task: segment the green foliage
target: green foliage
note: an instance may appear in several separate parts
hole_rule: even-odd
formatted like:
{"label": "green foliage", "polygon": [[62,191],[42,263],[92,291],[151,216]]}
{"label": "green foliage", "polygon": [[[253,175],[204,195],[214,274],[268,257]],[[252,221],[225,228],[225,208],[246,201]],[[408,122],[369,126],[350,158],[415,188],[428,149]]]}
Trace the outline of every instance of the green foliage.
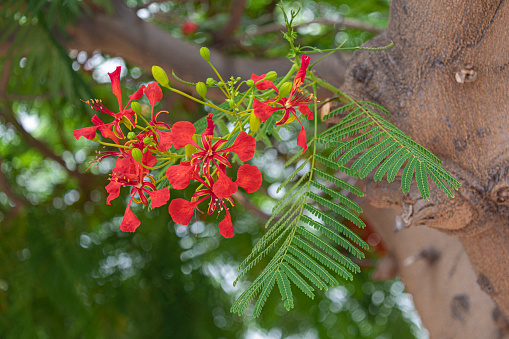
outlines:
{"label": "green foliage", "polygon": [[[382,117],[379,113],[388,114],[381,106],[365,101],[349,103],[332,112],[328,117],[342,115],[341,121],[335,126],[313,137],[311,155],[295,167],[294,171],[279,186],[278,190],[288,190],[273,208],[273,213],[266,225],[269,230],[254,247],[251,253],[239,266],[240,273],[235,283],[249,272],[264,257],[275,251],[268,263],[256,279],[233,304],[231,311],[240,314],[244,313],[248,305],[259,293],[253,313],[253,317],[258,317],[276,281],[286,310],[292,309],[293,305],[291,287],[295,286],[310,298],[314,298],[314,288],[327,289],[338,284],[334,274],[346,280],[353,280],[353,274],[361,271],[352,258],[360,259],[364,257],[362,250],[368,250],[369,246],[340,220],[345,220],[362,229],[365,225],[358,215],[362,210],[359,205],[339,191],[344,190],[361,197],[363,192],[339,177],[337,172],[363,179],[376,168],[375,180],[380,180],[387,173],[388,182],[393,181],[399,169],[406,163],[402,174],[401,187],[404,192],[409,192],[414,173],[419,191],[424,200],[429,198],[428,176],[438,183],[438,187],[447,195],[453,197],[452,192],[445,183],[457,189],[460,183],[443,169],[439,159]],[[318,143],[330,148],[328,158],[318,153],[316,147]],[[291,166],[299,157],[292,157],[284,166]],[[318,167],[320,163],[330,170],[334,170],[336,175]],[[342,253],[336,246],[340,247],[347,253]],[[320,177],[328,183],[318,181]],[[290,186],[291,181],[297,182]]]}

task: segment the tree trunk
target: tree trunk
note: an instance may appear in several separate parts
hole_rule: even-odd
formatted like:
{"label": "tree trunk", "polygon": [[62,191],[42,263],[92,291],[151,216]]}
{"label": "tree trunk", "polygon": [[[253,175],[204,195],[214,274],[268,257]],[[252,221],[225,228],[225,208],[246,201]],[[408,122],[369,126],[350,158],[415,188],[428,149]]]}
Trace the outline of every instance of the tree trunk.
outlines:
{"label": "tree trunk", "polygon": [[[509,186],[508,124],[509,48],[505,42],[509,36],[509,2],[501,0],[448,1],[426,0],[393,0],[388,28],[385,32],[368,42],[367,46],[385,46],[392,40],[395,47],[383,52],[358,51],[349,69],[343,90],[356,98],[374,101],[386,107],[392,114],[389,120],[441,158],[446,168],[463,183],[455,199],[449,199],[437,189],[433,190],[431,199],[423,202],[414,186],[409,194],[403,195],[395,184],[368,184],[369,195],[374,205],[386,207],[403,207],[402,222],[405,227],[424,225],[440,230],[447,234],[430,241],[436,244],[445,244],[439,255],[454,248],[459,252],[461,247],[450,235],[456,236],[460,241],[476,275],[462,278],[478,284],[481,290],[489,294],[498,307],[485,313],[506,330],[505,316],[509,316]],[[446,295],[440,307],[451,311],[444,313],[454,320],[453,305],[470,305],[471,297],[462,298],[462,288],[455,279],[444,279],[450,272],[443,269],[433,271],[436,278],[416,272],[421,277],[418,286],[406,285],[415,296],[419,289],[429,289],[428,298]],[[416,304],[423,319],[437,315],[437,306],[416,297]],[[462,308],[476,310],[477,306]],[[469,337],[480,337],[471,332]],[[423,247],[415,247],[417,253]]]}

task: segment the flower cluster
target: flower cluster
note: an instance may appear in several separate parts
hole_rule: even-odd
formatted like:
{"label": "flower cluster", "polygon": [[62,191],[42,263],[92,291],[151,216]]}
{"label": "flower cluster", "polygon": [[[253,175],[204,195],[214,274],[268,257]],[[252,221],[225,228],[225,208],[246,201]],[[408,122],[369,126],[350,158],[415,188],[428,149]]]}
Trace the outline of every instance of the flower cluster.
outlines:
{"label": "flower cluster", "polygon": [[[197,89],[207,103],[223,114],[229,114],[236,119],[237,123],[233,131],[223,136],[216,136],[216,125],[214,121],[222,118],[211,113],[206,117],[207,125],[203,133],[197,135],[194,124],[187,121],[179,121],[170,125],[157,119],[168,111],[155,111],[155,105],[163,99],[163,93],[159,84],[173,91],[180,92],[169,86],[166,74],[159,67],[154,75],[158,81],[141,86],[130,96],[127,105],[123,105],[120,81],[121,68],[117,67],[114,72],[108,73],[111,80],[112,92],[118,101],[118,112],[114,112],[104,106],[100,100],[90,100],[85,102],[94,110],[110,116],[109,121],[105,122],[96,115],[91,118],[92,126],[75,130],[73,134],[76,139],[83,137],[114,148],[100,153],[94,161],[99,162],[108,157],[116,157],[116,164],[111,173],[106,190],[108,194],[107,204],[118,197],[122,187],[129,188],[130,196],[120,228],[124,232],[134,232],[141,223],[131,209],[132,203],[140,203],[149,208],[156,208],[168,204],[169,215],[177,223],[187,225],[199,210],[200,203],[208,203],[207,214],[222,215],[218,230],[227,239],[234,235],[232,218],[229,209],[234,206],[234,197],[240,186],[248,193],[256,192],[262,184],[262,174],[256,166],[244,163],[254,158],[256,144],[255,134],[260,122],[265,122],[274,113],[280,111],[284,114],[275,125],[287,124],[296,119],[302,127],[296,142],[305,151],[307,147],[306,132],[296,113],[296,109],[312,120],[314,116],[307,106],[315,101],[312,97],[298,90],[303,85],[310,57],[303,56],[300,68],[290,88],[275,85],[266,74],[259,76],[253,74],[250,80],[243,82],[251,86],[248,92],[260,91],[247,105],[243,101],[248,93],[236,104],[235,99],[238,94],[234,86],[239,79],[232,79],[227,85],[223,82],[207,81],[207,85],[223,87],[223,92],[227,93],[231,111],[224,110],[205,99],[206,87],[205,83],[198,83]],[[180,198],[170,200],[170,189],[181,190],[189,188],[195,188],[190,201]],[[138,102],[144,95],[151,106],[150,119],[143,117],[141,106]],[[240,163],[235,174],[231,161],[233,154]],[[270,88],[277,93],[277,98],[267,98]],[[243,111],[238,110],[241,103],[247,108]],[[256,128],[252,117],[259,119]]]}

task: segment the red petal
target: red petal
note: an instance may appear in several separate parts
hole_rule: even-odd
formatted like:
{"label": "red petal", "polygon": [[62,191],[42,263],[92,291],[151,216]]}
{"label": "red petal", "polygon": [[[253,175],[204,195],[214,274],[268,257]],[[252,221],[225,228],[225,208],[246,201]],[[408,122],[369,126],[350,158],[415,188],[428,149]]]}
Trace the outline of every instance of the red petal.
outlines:
{"label": "red petal", "polygon": [[146,87],[145,85],[141,85],[137,91],[131,95],[129,97],[129,102],[133,101],[131,100],[136,100],[140,99],[143,95],[144,90]]}
{"label": "red petal", "polygon": [[234,236],[233,226],[232,223],[230,214],[227,213],[224,220],[219,223],[219,230],[222,236],[226,238],[230,238]]}
{"label": "red petal", "polygon": [[97,126],[101,134],[104,138],[108,138],[112,140],[116,143],[119,144],[117,136],[114,134],[111,128],[111,124],[114,124],[112,123],[108,124],[106,124]]}
{"label": "red petal", "polygon": [[304,153],[307,149],[307,139],[306,132],[304,128],[302,128],[302,129],[299,133],[297,140],[297,145],[302,147]]}
{"label": "red petal", "polygon": [[241,131],[231,147],[219,151],[224,153],[224,151],[236,153],[241,161],[248,161],[253,157],[255,152],[256,142],[255,138],[251,136],[244,131]]}
{"label": "red petal", "polygon": [[214,133],[215,123],[214,125],[213,118],[212,120],[213,115],[212,113],[208,113],[208,117],[206,118],[207,122],[207,127],[204,133],[204,135],[213,135]]}
{"label": "red petal", "polygon": [[166,174],[167,174],[167,178],[169,182],[172,186],[172,188],[179,190],[186,188],[189,184],[193,176],[194,170],[194,166],[191,166],[189,162],[182,162],[178,165],[168,167]]}
{"label": "red petal", "polygon": [[123,232],[134,232],[138,228],[141,223],[131,210],[130,207],[131,201],[130,201],[127,206],[124,216],[124,217],[121,223],[120,228]]}
{"label": "red petal", "polygon": [[158,150],[161,152],[165,152],[169,149],[171,148],[172,144],[171,136],[171,132],[159,132],[160,140],[159,139]]}
{"label": "red petal", "polygon": [[116,162],[116,166],[113,170],[114,173],[121,174],[119,173],[125,174],[130,173],[131,167],[131,160],[128,158],[117,158]]}
{"label": "red petal", "polygon": [[117,99],[119,106],[119,111],[123,111],[122,100],[121,89],[120,78],[121,68],[122,67],[118,66],[113,73],[108,73],[109,76],[111,81],[112,89],[113,94],[117,97]]}
{"label": "red petal", "polygon": [[146,151],[143,155],[142,159],[142,163],[147,166],[152,167],[157,163],[157,159],[150,151]]}
{"label": "red petal", "polygon": [[184,225],[188,225],[193,215],[194,210],[197,204],[198,203],[193,203],[188,201],[184,199],[175,199],[170,202],[169,208],[169,213],[172,218],[174,222]]}
{"label": "red petal", "polygon": [[146,87],[144,92],[148,99],[153,108],[155,104],[161,100],[162,100],[163,95],[162,91],[157,82],[153,82],[149,84]]}
{"label": "red petal", "polygon": [[110,181],[110,183],[105,187],[107,192],[109,193],[108,197],[107,198],[107,205],[111,205],[111,201],[118,197],[119,196],[121,184],[114,181]]}
{"label": "red petal", "polygon": [[310,61],[310,57],[305,55],[302,56],[301,64],[300,68],[295,78],[294,83],[294,87],[295,85],[297,89],[299,87],[304,83],[304,79],[306,75],[306,71]]}
{"label": "red petal", "polygon": [[155,191],[146,191],[149,195],[151,197],[152,207],[153,208],[159,207],[167,203],[167,202],[170,198],[170,193],[167,186],[165,188]]}
{"label": "red petal", "polygon": [[76,139],[77,140],[82,136],[86,138],[87,139],[92,140],[95,138],[97,130],[97,126],[91,126],[93,127],[89,127],[78,129],[73,131],[73,135]]}
{"label": "red petal", "polygon": [[256,82],[261,81],[255,85],[258,90],[265,90],[270,88],[275,90],[277,94],[278,93],[279,93],[277,88],[272,81],[267,80],[259,81],[264,78],[266,74],[259,76],[252,74],[251,79],[252,80],[256,83]]}
{"label": "red petal", "polygon": [[237,175],[237,179],[236,184],[241,187],[245,189],[248,193],[252,193],[258,190],[262,183],[262,175],[259,169],[255,166],[247,164],[243,164],[239,169]]}
{"label": "red petal", "polygon": [[271,116],[274,111],[281,109],[282,108],[275,108],[265,104],[255,98],[253,104],[254,114],[258,117],[264,122]]}
{"label": "red petal", "polygon": [[189,144],[195,144],[192,138],[195,132],[195,127],[191,122],[185,121],[180,121],[173,124],[171,132],[171,141],[174,147],[178,149],[183,147]]}
{"label": "red petal", "polygon": [[219,176],[218,180],[213,184],[212,190],[215,196],[220,199],[228,198],[229,197],[238,190],[238,186],[225,174],[221,172],[219,172]]}
{"label": "red petal", "polygon": [[307,105],[302,105],[298,107],[298,109],[303,115],[307,115],[309,120],[313,120],[314,118],[314,113],[309,109]]}

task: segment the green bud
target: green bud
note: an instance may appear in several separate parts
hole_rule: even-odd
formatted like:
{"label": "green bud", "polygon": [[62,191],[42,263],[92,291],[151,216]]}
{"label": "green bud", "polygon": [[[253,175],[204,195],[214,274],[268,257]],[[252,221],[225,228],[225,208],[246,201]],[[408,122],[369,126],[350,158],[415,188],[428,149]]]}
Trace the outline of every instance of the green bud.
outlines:
{"label": "green bud", "polygon": [[186,157],[187,159],[191,159],[193,154],[197,151],[196,147],[193,145],[188,144],[188,145],[185,146],[185,151]]}
{"label": "green bud", "polygon": [[224,86],[224,83],[222,82],[218,82],[217,85],[220,86]]}
{"label": "green bud", "polygon": [[136,136],[137,135],[133,132],[129,132],[127,136],[128,139],[131,140],[135,138]]}
{"label": "green bud", "polygon": [[203,47],[200,49],[200,53],[201,57],[207,61],[209,61],[210,55],[210,50],[208,48],[204,47]]}
{"label": "green bud", "polygon": [[198,82],[196,85],[196,89],[198,94],[204,98],[206,98],[207,93],[207,89],[206,85],[202,82]]}
{"label": "green bud", "polygon": [[277,77],[277,73],[275,71],[272,71],[268,72],[265,76],[264,80],[268,80],[272,81],[276,79]]}
{"label": "green bud", "polygon": [[153,66],[152,69],[152,74],[155,80],[162,86],[168,88],[170,88],[168,77],[166,73],[161,67],[157,66]]}
{"label": "green bud", "polygon": [[236,80],[236,81],[240,81],[241,79],[241,77],[237,77]]}
{"label": "green bud", "polygon": [[141,150],[138,148],[133,148],[132,151],[132,155],[134,159],[140,163],[142,162],[143,155]]}
{"label": "green bud", "polygon": [[286,82],[282,84],[279,89],[279,93],[278,97],[281,98],[285,97],[289,94],[291,90],[293,85],[292,82]]}
{"label": "green bud", "polygon": [[254,81],[250,79],[246,81],[246,85],[250,86],[248,87],[253,87],[254,85]]}
{"label": "green bud", "polygon": [[261,124],[261,119],[254,114],[254,110],[253,110],[250,115],[250,128],[252,133],[256,132],[259,128]]}
{"label": "green bud", "polygon": [[215,84],[215,80],[212,78],[207,78],[206,83],[208,86],[213,86]]}
{"label": "green bud", "polygon": [[131,109],[137,114],[141,114],[141,105],[137,102],[132,102],[131,105]]}
{"label": "green bud", "polygon": [[235,106],[236,104],[234,100],[232,98],[231,100],[227,100],[228,103],[230,108],[236,107]]}
{"label": "green bud", "polygon": [[152,138],[151,138],[148,136],[143,139],[143,143],[146,145],[152,142]]}

